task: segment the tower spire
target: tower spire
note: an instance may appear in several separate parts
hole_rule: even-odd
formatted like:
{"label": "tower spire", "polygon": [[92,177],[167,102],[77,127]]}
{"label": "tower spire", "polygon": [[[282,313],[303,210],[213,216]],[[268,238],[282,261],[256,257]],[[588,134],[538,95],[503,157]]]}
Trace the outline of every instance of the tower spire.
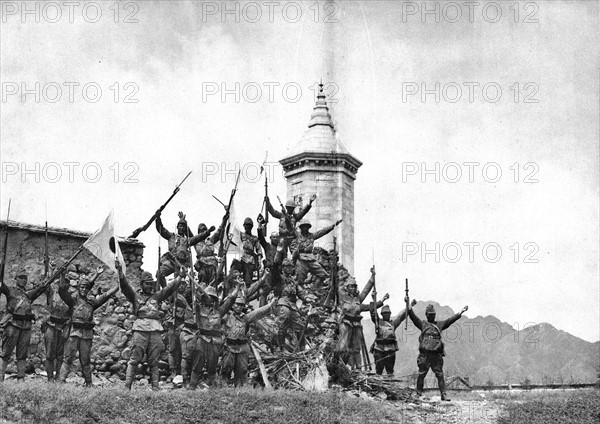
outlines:
{"label": "tower spire", "polygon": [[326,95],[324,91],[324,85],[321,78],[319,85],[319,91],[317,95],[317,99],[309,122],[308,127],[311,128],[318,125],[328,126],[332,129],[335,129],[327,104],[326,99]]}

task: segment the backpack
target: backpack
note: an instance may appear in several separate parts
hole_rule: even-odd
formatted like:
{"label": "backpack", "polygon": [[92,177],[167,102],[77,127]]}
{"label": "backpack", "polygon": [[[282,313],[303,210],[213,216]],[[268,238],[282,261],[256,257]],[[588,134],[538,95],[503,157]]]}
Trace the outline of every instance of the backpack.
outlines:
{"label": "backpack", "polygon": [[441,332],[435,324],[425,321],[423,323],[423,328],[420,336],[419,337],[419,349],[428,352],[443,352],[443,343],[441,339]]}

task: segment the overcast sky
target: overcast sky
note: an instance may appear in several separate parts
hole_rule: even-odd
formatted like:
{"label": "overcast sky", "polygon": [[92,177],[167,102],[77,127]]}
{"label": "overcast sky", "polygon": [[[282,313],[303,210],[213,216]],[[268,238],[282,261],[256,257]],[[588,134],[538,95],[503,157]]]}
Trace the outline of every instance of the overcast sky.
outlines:
{"label": "overcast sky", "polygon": [[[436,300],[457,310],[469,304],[468,316],[493,315],[520,328],[543,321],[590,341],[599,340],[598,193],[599,75],[598,2],[481,2],[471,10],[465,3],[428,3],[426,8],[440,13],[424,14],[422,2],[238,3],[239,14],[224,14],[222,2],[121,2],[117,13],[112,1],[55,7],[27,2],[30,14],[24,13],[21,2],[3,2],[1,29],[2,219],[6,217],[6,201],[12,197],[11,219],[43,225],[46,204],[49,225],[91,231],[98,229],[112,207],[121,236],[146,222],[188,171],[194,172],[162,216],[165,224],[174,228],[179,210],[185,211],[194,230],[199,222],[217,225],[223,209],[210,195],[227,200],[237,165],[244,171],[237,202],[239,215],[257,217],[265,188],[255,174],[267,151],[272,175],[270,192],[285,197],[285,183],[277,163],[301,137],[313,110],[315,82],[323,77],[340,141],[365,164],[358,171],[355,194],[355,273],[359,282],[367,280],[374,248],[380,293],[389,292],[392,311],[401,309],[405,278],[409,278],[411,298]],[[146,269],[155,270],[158,236],[153,227],[139,237],[146,245]],[[438,243],[439,263],[433,252],[421,257],[423,247],[435,252]],[[435,173],[422,175],[420,171],[439,167],[438,182]]]}

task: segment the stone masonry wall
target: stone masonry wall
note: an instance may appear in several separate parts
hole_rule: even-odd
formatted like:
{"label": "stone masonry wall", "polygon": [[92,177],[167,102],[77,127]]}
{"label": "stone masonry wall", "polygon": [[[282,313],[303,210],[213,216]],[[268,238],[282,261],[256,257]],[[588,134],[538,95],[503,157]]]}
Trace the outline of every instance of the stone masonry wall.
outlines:
{"label": "stone masonry wall", "polygon": [[[132,332],[133,317],[131,305],[120,291],[96,312],[92,357],[93,368],[98,374],[106,376],[116,374],[123,379],[126,365],[130,353],[129,344]],[[8,285],[15,286],[15,274],[21,267],[25,267],[29,274],[27,290],[43,281],[44,234],[43,227],[11,222],[9,229],[9,239],[4,282]],[[34,303],[34,313],[37,318],[34,324],[31,338],[27,370],[39,372],[44,369],[45,350],[43,335],[40,331],[40,326],[49,316],[46,305],[46,295],[42,294]],[[63,229],[49,229],[48,246],[50,261],[56,261],[60,258],[66,260],[72,256],[83,242],[88,238],[89,234]],[[126,274],[135,291],[139,288],[139,281],[142,270],[144,246],[141,242],[122,239],[119,243],[127,266]],[[98,277],[92,291],[95,295],[104,292],[118,283],[116,275],[104,265],[105,271]],[[73,262],[92,272],[103,263],[85,249]],[[0,317],[4,314],[6,306],[6,298],[0,295]],[[76,290],[77,282],[76,275],[69,272],[72,290]],[[0,238],[0,247],[4,242],[4,222],[1,222],[2,230]],[[165,351],[161,363],[166,368],[167,355]],[[13,361],[9,367],[8,372],[14,371],[14,352]]]}

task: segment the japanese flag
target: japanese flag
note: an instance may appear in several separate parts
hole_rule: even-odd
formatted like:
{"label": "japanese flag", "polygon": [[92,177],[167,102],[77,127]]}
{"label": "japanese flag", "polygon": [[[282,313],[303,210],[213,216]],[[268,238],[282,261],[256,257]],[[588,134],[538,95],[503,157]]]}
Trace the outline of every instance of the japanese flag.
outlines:
{"label": "japanese flag", "polygon": [[114,217],[114,211],[113,209],[105,220],[101,228],[90,237],[83,245],[88,250],[116,273],[115,260],[118,259],[121,264],[122,269],[125,274],[126,269],[126,265],[122,254],[115,234]]}

